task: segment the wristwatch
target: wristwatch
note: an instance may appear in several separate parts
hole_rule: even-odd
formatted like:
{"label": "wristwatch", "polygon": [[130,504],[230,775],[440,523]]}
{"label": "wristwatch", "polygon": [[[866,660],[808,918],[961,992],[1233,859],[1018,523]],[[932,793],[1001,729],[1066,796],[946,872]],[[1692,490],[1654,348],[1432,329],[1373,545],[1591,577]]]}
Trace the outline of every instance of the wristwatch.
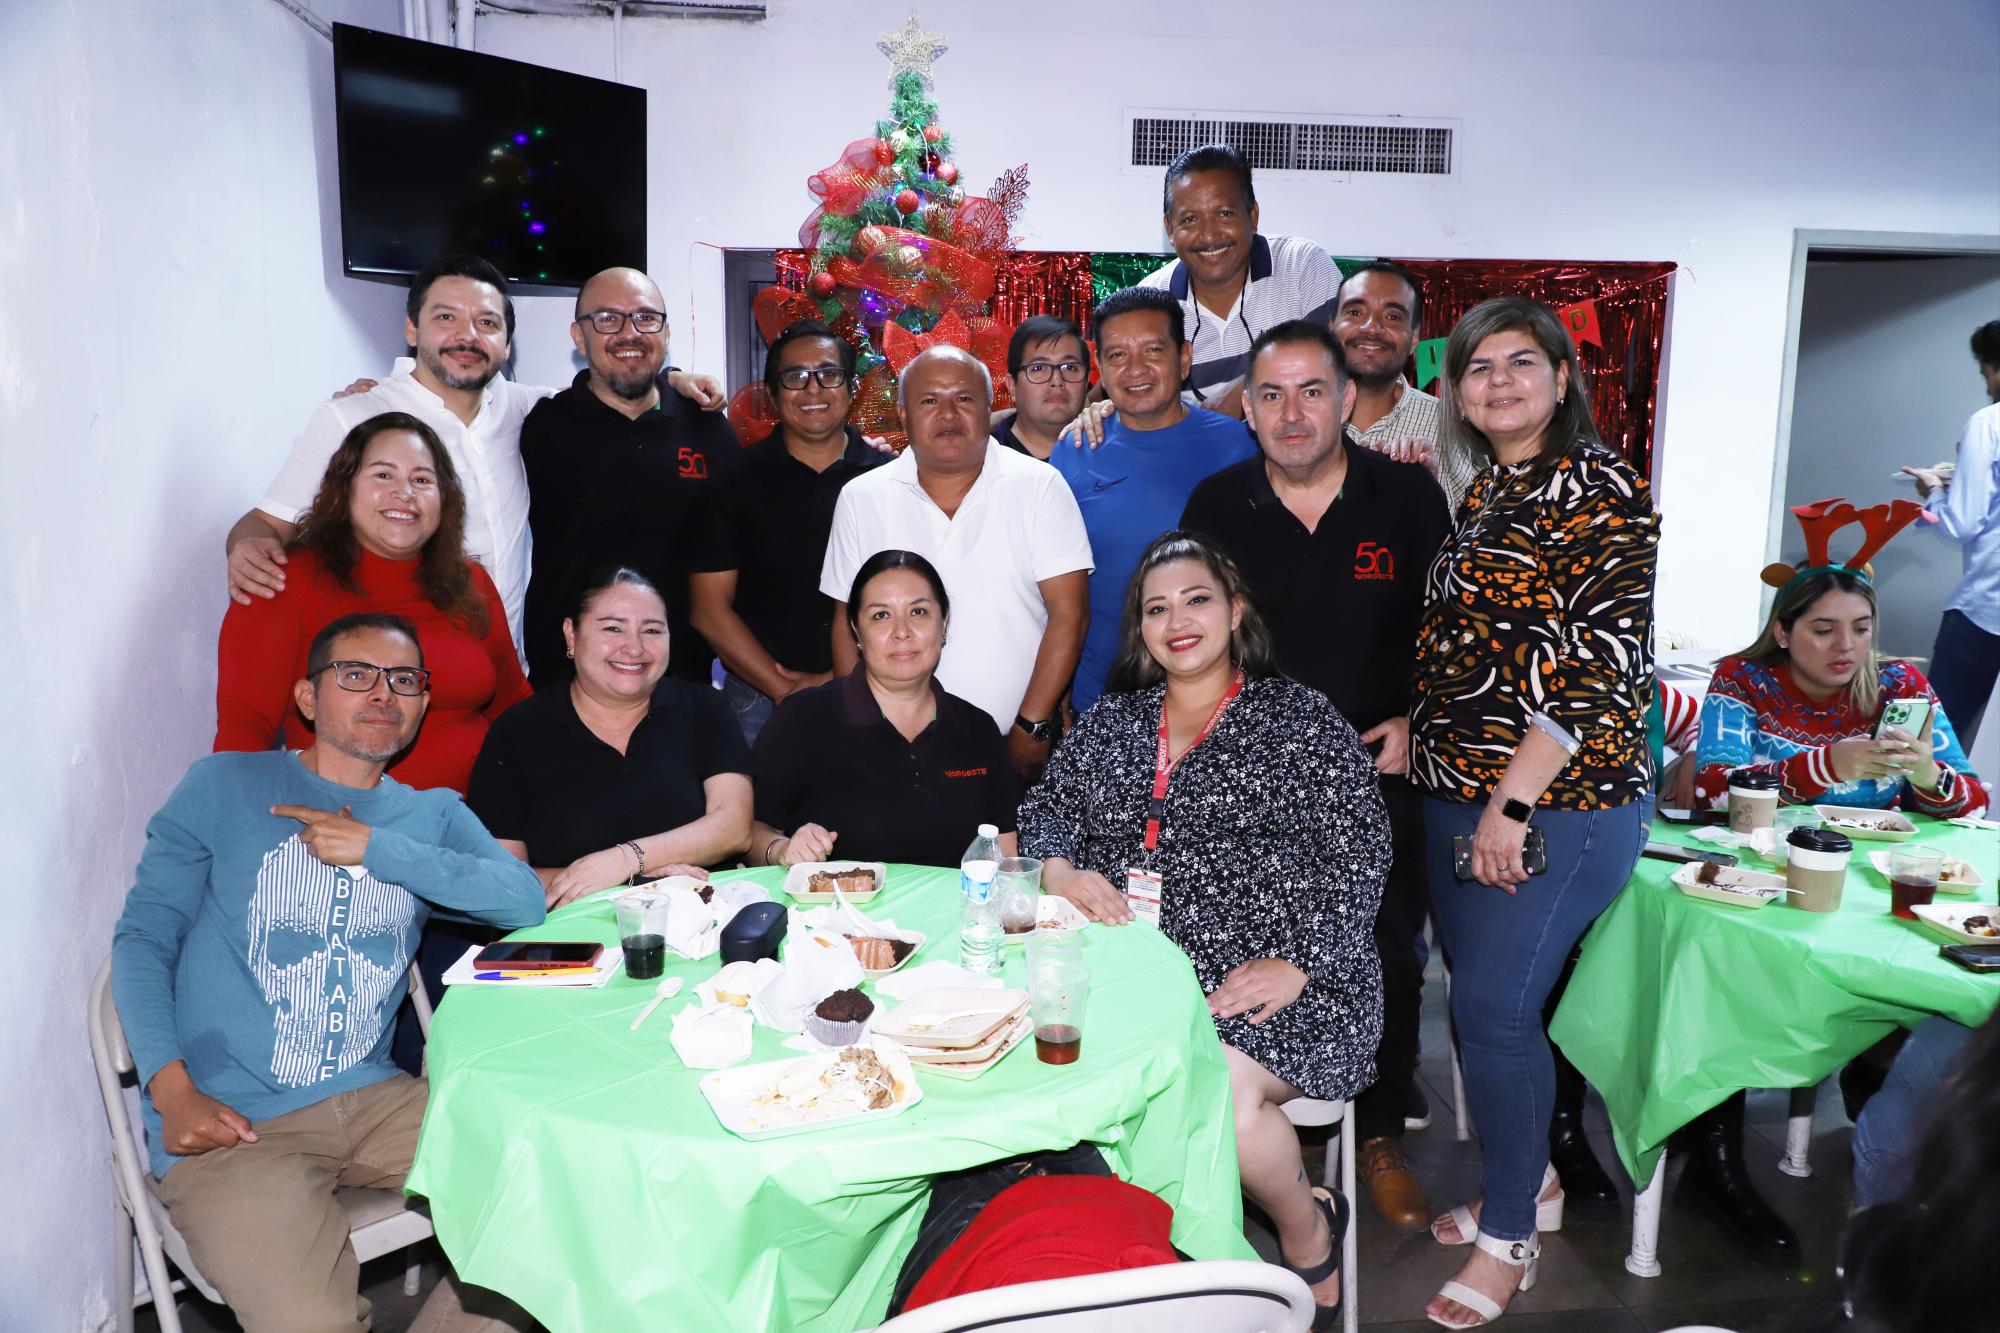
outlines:
{"label": "wristwatch", "polygon": [[1018,713],[1014,724],[1036,743],[1050,743],[1056,738],[1057,722],[1053,716],[1040,722],[1032,722]]}
{"label": "wristwatch", "polygon": [[1533,806],[1516,799],[1503,798],[1499,812],[1506,818],[1518,823],[1527,824],[1533,812]]}

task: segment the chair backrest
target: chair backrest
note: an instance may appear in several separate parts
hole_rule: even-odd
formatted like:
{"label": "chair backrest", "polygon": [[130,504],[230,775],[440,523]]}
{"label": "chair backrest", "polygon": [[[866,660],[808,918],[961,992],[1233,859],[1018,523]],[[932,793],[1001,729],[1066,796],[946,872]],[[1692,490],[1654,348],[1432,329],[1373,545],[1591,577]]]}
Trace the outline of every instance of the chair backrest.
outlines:
{"label": "chair backrest", "polygon": [[1299,1333],[1311,1328],[1314,1311],[1311,1291],[1301,1279],[1283,1268],[1257,1262],[1232,1260],[1171,1264],[1009,1286],[966,1294],[904,1313],[878,1327],[876,1333],[954,1333],[958,1330],[1003,1329],[1011,1333]]}

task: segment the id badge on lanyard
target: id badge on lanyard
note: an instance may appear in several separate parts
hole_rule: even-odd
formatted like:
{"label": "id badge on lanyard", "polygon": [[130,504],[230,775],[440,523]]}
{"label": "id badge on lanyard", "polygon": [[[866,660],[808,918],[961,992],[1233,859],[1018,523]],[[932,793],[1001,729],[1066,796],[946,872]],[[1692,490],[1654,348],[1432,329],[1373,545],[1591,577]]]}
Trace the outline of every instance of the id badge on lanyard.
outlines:
{"label": "id badge on lanyard", "polygon": [[1154,857],[1159,844],[1167,786],[1173,770],[1210,734],[1227,708],[1242,688],[1244,678],[1240,669],[1193,742],[1173,762],[1169,760],[1168,726],[1164,699],[1158,731],[1155,772],[1143,839],[1144,854],[1139,865],[1128,868],[1124,895],[1135,919],[1158,926],[1163,898],[1162,875],[1154,866]]}

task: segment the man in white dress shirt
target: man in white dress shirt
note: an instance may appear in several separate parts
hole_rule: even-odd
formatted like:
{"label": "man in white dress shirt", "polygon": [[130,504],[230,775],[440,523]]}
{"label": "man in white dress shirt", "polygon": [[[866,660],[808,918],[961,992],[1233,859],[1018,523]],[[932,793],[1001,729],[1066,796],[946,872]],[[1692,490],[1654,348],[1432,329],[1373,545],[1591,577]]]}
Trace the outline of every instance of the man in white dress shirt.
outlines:
{"label": "man in white dress shirt", "polygon": [[946,345],[927,349],[899,377],[899,407],[910,444],[898,458],[849,481],[840,493],[819,585],[836,604],[832,645],[836,672],[851,672],[859,657],[845,617],[854,574],[868,557],[884,549],[914,550],[934,563],[954,607],[937,678],[945,689],[986,710],[1006,736],[1017,770],[1029,777],[1045,763],[1059,727],[1059,710],[1077,663],[1088,621],[1088,577],[1093,562],[1081,515],[1069,487],[1053,467],[990,439],[991,378],[984,365],[963,350]]}

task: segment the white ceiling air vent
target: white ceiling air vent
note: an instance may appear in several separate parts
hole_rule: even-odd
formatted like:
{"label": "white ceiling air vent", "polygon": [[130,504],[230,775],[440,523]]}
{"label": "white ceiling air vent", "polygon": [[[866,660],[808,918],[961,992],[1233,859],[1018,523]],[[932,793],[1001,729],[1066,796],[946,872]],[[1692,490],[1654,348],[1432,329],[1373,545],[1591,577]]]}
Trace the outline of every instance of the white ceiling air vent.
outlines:
{"label": "white ceiling air vent", "polygon": [[1185,112],[1133,110],[1126,112],[1131,146],[1128,171],[1167,167],[1181,152],[1209,143],[1224,143],[1241,150],[1255,171],[1451,176],[1456,122],[1388,118],[1372,121],[1354,117],[1305,117],[1260,113],[1212,112],[1196,115]]}

